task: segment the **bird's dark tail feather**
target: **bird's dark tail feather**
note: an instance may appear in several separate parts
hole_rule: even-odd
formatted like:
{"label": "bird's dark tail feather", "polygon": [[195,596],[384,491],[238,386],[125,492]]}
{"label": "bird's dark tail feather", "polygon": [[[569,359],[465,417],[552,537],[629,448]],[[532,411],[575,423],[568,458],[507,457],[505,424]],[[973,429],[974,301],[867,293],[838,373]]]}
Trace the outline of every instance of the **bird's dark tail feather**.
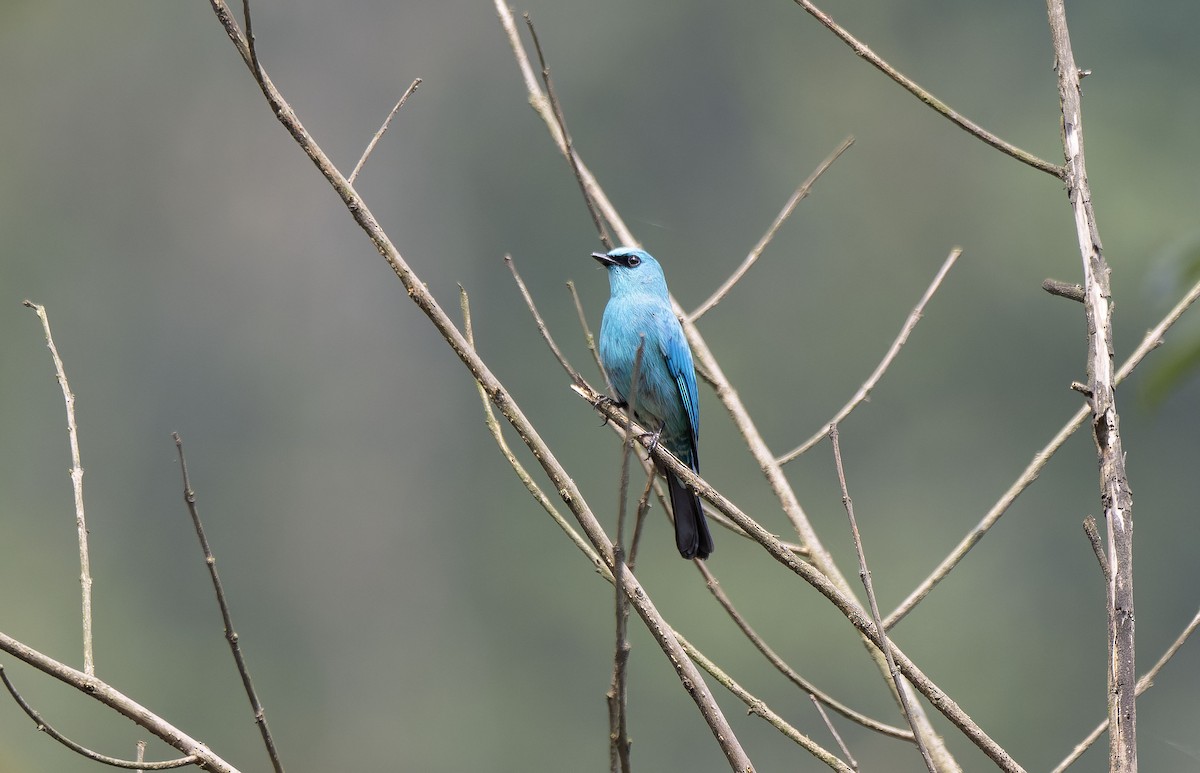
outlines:
{"label": "bird's dark tail feather", "polygon": [[700,497],[693,492],[675,475],[668,472],[665,476],[668,485],[673,513],[677,546],[681,556],[687,559],[697,558],[706,560],[715,548],[702,507]]}

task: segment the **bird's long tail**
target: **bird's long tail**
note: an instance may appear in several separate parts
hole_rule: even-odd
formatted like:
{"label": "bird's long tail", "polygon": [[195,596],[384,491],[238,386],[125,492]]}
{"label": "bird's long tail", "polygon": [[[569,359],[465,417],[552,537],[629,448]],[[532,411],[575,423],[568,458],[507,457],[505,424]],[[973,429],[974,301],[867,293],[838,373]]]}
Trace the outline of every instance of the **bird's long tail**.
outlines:
{"label": "bird's long tail", "polygon": [[713,552],[714,546],[699,496],[693,492],[674,474],[666,472],[664,476],[667,480],[674,517],[675,534],[678,550],[685,559],[699,558],[706,559]]}

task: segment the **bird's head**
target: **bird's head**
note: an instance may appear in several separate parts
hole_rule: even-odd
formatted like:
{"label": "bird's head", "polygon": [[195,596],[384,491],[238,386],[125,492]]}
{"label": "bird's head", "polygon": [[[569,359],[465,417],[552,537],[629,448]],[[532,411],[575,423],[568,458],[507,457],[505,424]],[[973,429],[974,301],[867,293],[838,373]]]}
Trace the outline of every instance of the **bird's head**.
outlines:
{"label": "bird's head", "polygon": [[661,266],[650,254],[640,249],[629,247],[618,247],[606,253],[593,253],[592,257],[607,269],[610,281],[610,288],[613,293],[624,291],[652,292],[666,296],[667,290],[665,279]]}

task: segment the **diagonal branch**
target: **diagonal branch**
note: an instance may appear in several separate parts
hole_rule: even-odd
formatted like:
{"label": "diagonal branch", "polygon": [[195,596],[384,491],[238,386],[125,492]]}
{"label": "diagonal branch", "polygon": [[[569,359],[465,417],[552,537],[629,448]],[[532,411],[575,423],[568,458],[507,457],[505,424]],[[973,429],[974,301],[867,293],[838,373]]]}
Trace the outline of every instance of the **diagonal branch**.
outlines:
{"label": "diagonal branch", "polygon": [[[1200,612],[1198,612],[1150,670],[1145,673],[1137,682],[1136,693],[1139,697],[1154,684],[1154,680],[1162,669],[1175,655],[1191,636],[1200,626]],[[1082,741],[1075,748],[1070,755],[1056,766],[1050,773],[1061,773],[1077,761],[1082,754],[1109,728],[1109,720],[1106,718]]]}
{"label": "diagonal branch", "polygon": [[[404,286],[409,296],[424,313],[532,452],[579,523],[589,540],[611,567],[612,563],[612,544],[573,480],[505,387],[475,351],[414,271],[410,268],[362,198],[353,188],[302,124],[295,112],[262,69],[255,67],[248,44],[224,0],[209,0],[216,15],[245,64],[252,70],[273,113],[342,199],[348,211]],[[627,582],[627,597],[674,668],[678,677],[700,712],[733,769],[742,771],[754,769],[751,762],[694,663],[690,660],[640,583],[632,575]]]}
{"label": "diagonal branch", "polygon": [[348,178],[349,183],[353,184],[361,171],[367,160],[399,111],[424,80],[418,77],[409,86],[389,113],[381,126],[373,136]]}
{"label": "diagonal branch", "polygon": [[[885,628],[890,629],[913,609],[944,578],[988,532],[1022,492],[1035,481],[1046,464],[1073,433],[1081,426],[1090,412],[1086,405],[1077,411],[1045,446],[1035,454],[1023,472],[978,523],[937,567],[884,621]],[[1200,281],[1197,281],[1153,329],[1147,332],[1142,341],[1116,373],[1113,383],[1119,385],[1149,354],[1160,346],[1166,333],[1200,297]]]}
{"label": "diagonal branch", "polygon": [[718,304],[757,261],[783,224],[791,215],[801,200],[806,198],[814,184],[824,173],[854,142],[854,138],[849,136],[825,159],[795,191],[788,200],[767,231],[731,276],[705,301],[688,316],[693,323]]}
{"label": "diagonal branch", "polygon": [[853,50],[855,54],[875,67],[933,110],[990,146],[1034,168],[1056,177],[1063,178],[1065,173],[1063,168],[1052,164],[999,138],[963,116],[877,55],[867,46],[834,21],[831,17],[808,0],[793,0]]}
{"label": "diagonal branch", "polygon": [[875,369],[846,404],[825,424],[825,428],[816,432],[796,448],[779,457],[777,462],[781,465],[792,461],[809,450],[828,435],[828,427],[840,423],[859,405],[867,400],[871,393],[893,361],[922,317],[925,307],[961,254],[961,248],[954,248],[946,259],[923,295],[908,316],[899,333]]}
{"label": "diagonal branch", "polygon": [[[998,744],[946,693],[891,641],[884,636],[858,601],[846,593],[826,575],[811,563],[800,559],[778,539],[693,471],[660,446],[651,447],[645,429],[634,425],[628,429],[642,437],[643,444],[654,458],[668,471],[679,476],[685,485],[726,515],[767,551],[769,555],[828,599],[863,637],[881,651],[888,647],[899,670],[930,703],[1003,770],[1012,773],[1025,770]],[[618,426],[623,426],[624,414],[601,395],[573,385],[574,390]]]}
{"label": "diagonal branch", "polygon": [[905,718],[914,731],[914,738],[929,773],[937,773],[933,760],[920,734],[916,732],[912,709],[890,647],[887,641],[887,633],[881,621],[877,600],[873,587],[872,576],[866,562],[865,553],[854,512],[853,503],[847,486],[840,446],[837,424],[831,424],[829,430],[829,435],[832,445],[837,474],[842,493],[842,500],[848,519],[860,569],[860,577],[867,595],[873,622],[884,645],[882,649],[889,668],[894,690]]}
{"label": "diagonal branch", "polygon": [[222,618],[225,637],[230,647],[235,664],[251,706],[255,722],[257,724],[269,758],[276,773],[284,773],[275,742],[267,723],[265,711],[254,687],[240,643],[240,639],[233,626],[230,610],[216,566],[216,562],[201,521],[196,502],[196,496],[190,482],[181,438],[178,433],[171,433],[177,448],[183,487],[183,495],[208,568]]}
{"label": "diagonal branch", "polygon": [[0,650],[8,653],[38,670],[82,692],[130,719],[185,755],[194,756],[204,768],[215,773],[238,773],[237,769],[211,751],[204,745],[106,683],[95,677],[72,668],[0,632]]}

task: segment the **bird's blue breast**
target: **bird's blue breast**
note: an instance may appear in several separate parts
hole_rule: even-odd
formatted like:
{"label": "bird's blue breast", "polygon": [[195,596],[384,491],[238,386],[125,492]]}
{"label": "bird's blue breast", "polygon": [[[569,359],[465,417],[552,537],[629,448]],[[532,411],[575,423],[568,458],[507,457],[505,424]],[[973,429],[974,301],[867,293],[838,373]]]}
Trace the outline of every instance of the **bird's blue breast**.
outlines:
{"label": "bird's blue breast", "polygon": [[632,373],[637,350],[643,335],[645,341],[635,405],[638,420],[653,431],[662,428],[661,440],[671,452],[687,463],[695,464],[695,438],[699,431],[693,364],[682,330],[669,305],[648,293],[613,295],[606,307],[602,322],[599,346],[600,357],[620,399],[630,403]]}

